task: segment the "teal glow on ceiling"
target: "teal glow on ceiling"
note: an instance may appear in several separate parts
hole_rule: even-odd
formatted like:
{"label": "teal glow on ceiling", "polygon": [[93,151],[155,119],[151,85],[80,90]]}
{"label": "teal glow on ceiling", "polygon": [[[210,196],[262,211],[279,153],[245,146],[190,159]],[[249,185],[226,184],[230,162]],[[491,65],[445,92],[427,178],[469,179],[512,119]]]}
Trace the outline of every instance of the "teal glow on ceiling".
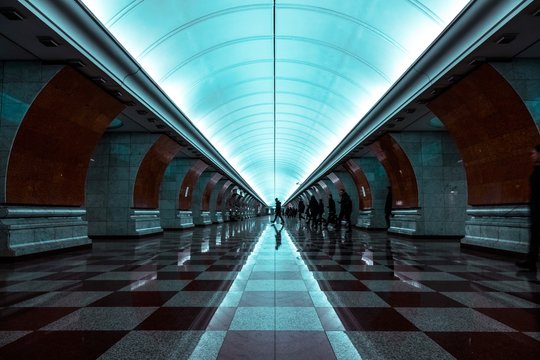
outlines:
{"label": "teal glow on ceiling", "polygon": [[465,6],[469,0],[276,0],[274,25],[274,2],[266,0],[82,0],[85,5],[177,105],[189,119],[266,202],[270,205],[276,196],[284,201],[304,181]]}

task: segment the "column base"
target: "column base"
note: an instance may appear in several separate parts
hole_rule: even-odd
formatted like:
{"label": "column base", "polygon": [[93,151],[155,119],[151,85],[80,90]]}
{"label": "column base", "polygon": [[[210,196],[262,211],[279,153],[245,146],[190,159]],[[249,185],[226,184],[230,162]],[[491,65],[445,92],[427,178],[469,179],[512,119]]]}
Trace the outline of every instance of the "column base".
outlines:
{"label": "column base", "polygon": [[128,226],[127,236],[143,236],[153,234],[157,234],[163,232],[159,216],[160,214],[159,210],[130,209],[129,215]]}
{"label": "column base", "polygon": [[177,210],[175,219],[168,220],[163,226],[166,229],[184,229],[191,228],[195,226],[193,220],[192,211],[181,210]]}
{"label": "column base", "polygon": [[461,241],[462,244],[520,253],[527,253],[528,249],[530,225],[529,222],[529,211],[527,206],[490,206],[488,207],[471,207],[467,209],[467,219],[465,225],[465,236]]}
{"label": "column base", "polygon": [[391,219],[391,224],[388,230],[389,233],[393,233],[406,235],[411,236],[417,236],[424,235],[423,230],[423,215],[421,209],[396,209],[392,211],[393,216]]}
{"label": "column base", "polygon": [[356,221],[356,227],[358,227],[362,229],[370,229],[374,227],[373,225],[373,221],[375,210],[371,209],[364,209],[366,210],[362,210],[358,211],[358,217]]}
{"label": "column base", "polygon": [[213,223],[223,223],[224,221],[222,212],[215,212],[213,217]]}
{"label": "column base", "polygon": [[209,211],[201,211],[199,215],[199,216],[194,217],[194,219],[193,223],[198,226],[201,226],[208,225],[212,224],[211,216]]}
{"label": "column base", "polygon": [[5,206],[0,208],[0,257],[14,257],[82,246],[92,244],[88,236],[88,224],[83,219],[86,213],[86,209],[76,208],[30,207]]}

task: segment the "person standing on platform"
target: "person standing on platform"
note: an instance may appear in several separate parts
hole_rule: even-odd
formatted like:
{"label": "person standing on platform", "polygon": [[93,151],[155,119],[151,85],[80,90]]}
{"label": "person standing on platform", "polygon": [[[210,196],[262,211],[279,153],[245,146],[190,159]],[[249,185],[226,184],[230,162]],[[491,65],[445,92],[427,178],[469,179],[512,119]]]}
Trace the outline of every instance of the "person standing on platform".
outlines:
{"label": "person standing on platform", "polygon": [[529,205],[530,227],[530,231],[529,248],[526,260],[520,261],[516,263],[517,266],[528,270],[534,272],[537,270],[536,263],[538,258],[538,254],[540,243],[540,144],[531,150],[531,158],[534,163],[533,171],[530,177],[530,196]]}
{"label": "person standing on platform", "polygon": [[328,228],[328,224],[330,223],[336,226],[336,209],[332,194],[328,194],[328,218],[326,222],[326,228]]}
{"label": "person standing on platform", "polygon": [[309,205],[309,209],[311,217],[310,219],[311,221],[311,225],[312,227],[316,227],[317,223],[318,213],[318,207],[319,209],[318,203],[314,195],[312,195],[310,199]]}
{"label": "person standing on platform", "polygon": [[318,224],[322,225],[321,226],[321,228],[324,221],[325,221],[323,217],[324,215],[324,204],[322,199],[319,199],[318,208],[319,219],[318,220]]}
{"label": "person standing on platform", "polygon": [[298,216],[299,220],[304,219],[303,215],[305,208],[304,202],[301,200],[300,199],[298,206]]}
{"label": "person standing on platform", "polygon": [[340,194],[341,200],[339,201],[340,205],[340,212],[337,224],[337,229],[341,228],[341,223],[344,218],[347,223],[348,227],[348,231],[352,231],[351,217],[352,209],[352,201],[350,197],[344,189],[340,189]]}
{"label": "person standing on platform", "polygon": [[278,198],[275,198],[275,205],[276,203],[275,210],[275,216],[273,221],[272,222],[274,224],[278,217],[281,219],[281,222],[284,226],[284,220],[281,215],[281,203]]}

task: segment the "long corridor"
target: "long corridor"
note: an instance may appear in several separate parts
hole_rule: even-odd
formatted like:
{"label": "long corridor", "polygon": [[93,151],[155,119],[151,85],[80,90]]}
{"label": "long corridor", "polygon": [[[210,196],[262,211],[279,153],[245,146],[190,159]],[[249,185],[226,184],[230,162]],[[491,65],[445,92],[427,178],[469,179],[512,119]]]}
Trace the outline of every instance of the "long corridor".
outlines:
{"label": "long corridor", "polygon": [[518,273],[511,258],[462,251],[458,241],[418,240],[388,236],[386,232],[312,230],[294,220],[287,220],[286,226],[270,224],[268,216],[175,232],[165,232],[162,236],[129,241],[95,241],[92,249],[0,264],[0,359],[11,359],[292,359],[538,359],[540,352],[540,284],[534,273]]}

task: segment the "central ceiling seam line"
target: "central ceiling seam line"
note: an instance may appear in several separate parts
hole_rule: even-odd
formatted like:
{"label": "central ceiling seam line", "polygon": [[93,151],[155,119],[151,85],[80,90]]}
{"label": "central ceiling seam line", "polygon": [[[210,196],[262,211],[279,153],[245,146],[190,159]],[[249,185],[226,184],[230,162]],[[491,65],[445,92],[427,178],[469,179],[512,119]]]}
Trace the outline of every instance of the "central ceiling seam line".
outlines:
{"label": "central ceiling seam line", "polygon": [[273,155],[274,159],[273,166],[273,172],[274,194],[274,198],[276,198],[276,2],[277,1],[273,0],[273,124],[274,122],[273,136],[274,140],[273,145]]}

